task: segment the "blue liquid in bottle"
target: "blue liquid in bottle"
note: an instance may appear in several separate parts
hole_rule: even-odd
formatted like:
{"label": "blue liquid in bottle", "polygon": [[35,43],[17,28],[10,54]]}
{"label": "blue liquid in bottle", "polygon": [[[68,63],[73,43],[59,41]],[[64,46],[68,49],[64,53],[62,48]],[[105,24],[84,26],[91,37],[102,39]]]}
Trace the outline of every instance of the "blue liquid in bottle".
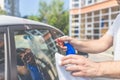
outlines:
{"label": "blue liquid in bottle", "polygon": [[66,55],[75,54],[76,54],[75,50],[71,44],[67,42],[64,42],[64,46],[68,47],[67,48]]}

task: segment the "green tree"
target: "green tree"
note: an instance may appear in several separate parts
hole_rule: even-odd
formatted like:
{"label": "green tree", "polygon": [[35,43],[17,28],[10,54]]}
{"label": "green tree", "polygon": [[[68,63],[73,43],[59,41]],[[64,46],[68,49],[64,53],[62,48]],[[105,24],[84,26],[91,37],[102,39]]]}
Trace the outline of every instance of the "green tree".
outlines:
{"label": "green tree", "polygon": [[44,1],[40,1],[39,6],[39,16],[30,16],[29,19],[30,19],[46,23],[53,26],[58,28],[66,34],[68,34],[68,29],[69,25],[68,27],[69,21],[69,14],[67,10],[65,10],[63,6],[64,6],[64,2],[61,0],[51,0],[51,3],[48,3]]}
{"label": "green tree", "polygon": [[28,16],[26,17],[32,20],[39,21],[39,18],[37,16],[31,15],[32,16]]}
{"label": "green tree", "polygon": [[5,11],[1,9],[1,6],[0,8],[0,15],[5,14],[7,13]]}

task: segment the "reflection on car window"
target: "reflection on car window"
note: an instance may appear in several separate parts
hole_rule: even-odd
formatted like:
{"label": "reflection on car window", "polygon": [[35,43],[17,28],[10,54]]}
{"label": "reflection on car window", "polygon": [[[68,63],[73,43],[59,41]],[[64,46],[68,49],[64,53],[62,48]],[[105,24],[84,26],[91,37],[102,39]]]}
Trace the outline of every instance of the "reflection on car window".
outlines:
{"label": "reflection on car window", "polygon": [[54,56],[55,52],[58,52],[58,48],[57,48],[53,38],[52,37],[52,36],[48,30],[38,30],[34,29],[36,30],[20,31],[16,31],[15,34],[15,40],[17,56],[17,66],[18,76],[18,80],[56,80],[57,78],[57,74],[54,63]]}
{"label": "reflection on car window", "polygon": [[5,67],[4,60],[4,36],[3,35],[5,34],[1,33],[0,34],[0,80],[4,80],[4,71],[5,73],[4,65]]}

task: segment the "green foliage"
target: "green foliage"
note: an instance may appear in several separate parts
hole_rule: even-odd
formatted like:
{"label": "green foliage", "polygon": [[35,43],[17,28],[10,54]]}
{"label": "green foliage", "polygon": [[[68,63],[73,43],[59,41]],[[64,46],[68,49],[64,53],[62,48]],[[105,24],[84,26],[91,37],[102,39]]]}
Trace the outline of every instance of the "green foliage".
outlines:
{"label": "green foliage", "polygon": [[67,10],[64,10],[63,6],[64,6],[63,0],[51,0],[51,3],[48,3],[43,0],[44,1],[40,0],[39,7],[39,16],[30,16],[27,18],[34,20],[46,23],[53,26],[58,28],[62,31],[67,35],[68,33],[68,28],[69,26],[68,27],[69,21],[69,14]]}
{"label": "green foliage", "polygon": [[26,17],[30,19],[32,20],[39,21],[39,18],[33,15]]}
{"label": "green foliage", "polygon": [[0,8],[0,15],[5,14],[7,13],[5,11],[1,9],[1,6]]}

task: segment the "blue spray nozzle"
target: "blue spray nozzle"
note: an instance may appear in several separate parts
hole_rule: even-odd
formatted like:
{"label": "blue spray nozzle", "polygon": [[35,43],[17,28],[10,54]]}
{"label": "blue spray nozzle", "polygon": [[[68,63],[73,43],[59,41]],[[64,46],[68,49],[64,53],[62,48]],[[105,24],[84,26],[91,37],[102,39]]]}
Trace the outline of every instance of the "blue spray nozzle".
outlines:
{"label": "blue spray nozzle", "polygon": [[67,48],[66,55],[72,54],[76,54],[75,51],[75,50],[71,44],[67,42],[64,42],[64,46],[68,47]]}

